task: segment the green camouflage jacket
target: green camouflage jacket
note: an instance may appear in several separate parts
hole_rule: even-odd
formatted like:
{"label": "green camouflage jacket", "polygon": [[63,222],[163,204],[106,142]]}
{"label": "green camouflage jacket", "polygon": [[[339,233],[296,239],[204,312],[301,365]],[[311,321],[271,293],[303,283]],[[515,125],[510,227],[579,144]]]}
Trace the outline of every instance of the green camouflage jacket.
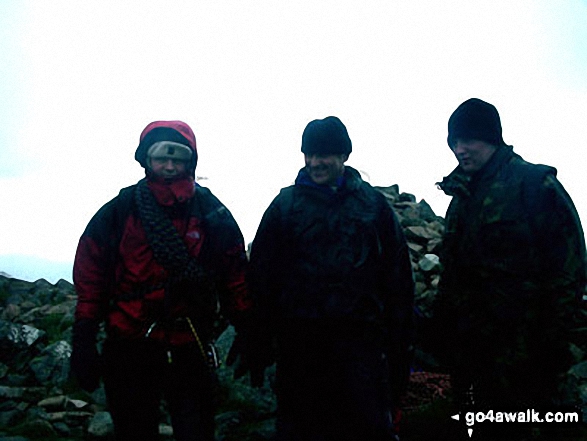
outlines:
{"label": "green camouflage jacket", "polygon": [[554,370],[563,370],[563,360],[568,360],[568,344],[578,305],[582,300],[585,287],[585,242],[578,215],[568,194],[556,178],[556,169],[547,166],[530,164],[514,153],[510,145],[498,149],[484,168],[473,175],[467,175],[458,166],[438,187],[453,198],[447,212],[442,256],[443,269],[435,313],[448,338],[446,347],[449,363],[502,362],[513,365],[519,362],[535,362],[534,358],[550,350],[549,358],[559,356],[560,365]]}

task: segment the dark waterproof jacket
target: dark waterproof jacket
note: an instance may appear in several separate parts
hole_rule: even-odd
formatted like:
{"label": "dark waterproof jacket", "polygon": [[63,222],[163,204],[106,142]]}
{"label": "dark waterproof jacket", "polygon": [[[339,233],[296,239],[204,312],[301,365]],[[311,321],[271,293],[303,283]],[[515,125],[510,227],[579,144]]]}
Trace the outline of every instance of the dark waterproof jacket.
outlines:
{"label": "dark waterproof jacket", "polygon": [[312,184],[302,168],[294,185],[283,189],[265,212],[251,249],[251,289],[263,316],[274,323],[285,323],[291,319],[326,320],[380,329],[393,341],[394,356],[406,355],[412,333],[413,280],[409,255],[403,232],[392,209],[382,194],[363,181],[356,170],[346,166],[343,184],[337,190]]}
{"label": "dark waterproof jacket", "polygon": [[500,372],[524,372],[530,377],[538,371],[547,376],[565,370],[569,361],[568,345],[578,305],[582,299],[585,285],[585,242],[579,219],[570,197],[556,178],[556,170],[552,167],[530,164],[514,153],[510,145],[498,149],[483,169],[471,176],[465,174],[459,167],[440,183],[440,188],[453,197],[446,216],[446,228],[441,259],[444,269],[442,274],[436,312],[441,323],[438,332],[443,335],[445,352],[440,356],[455,366],[484,366]]}
{"label": "dark waterproof jacket", "polygon": [[217,319],[218,301],[224,316],[233,320],[251,306],[245,282],[245,273],[247,262],[242,234],[229,211],[207,188],[197,187],[194,196],[188,201],[164,207],[184,242],[190,255],[197,259],[209,275],[215,288],[215,294],[193,281],[172,280],[168,271],[154,258],[153,251],[146,237],[136,205],[134,192],[135,186],[121,190],[120,194],[101,208],[92,219],[80,239],[74,265],[74,282],[78,297],[76,321],[87,319],[97,322],[106,321],[106,329],[109,337],[129,339],[143,338],[148,333],[149,337],[175,345],[194,341],[193,333],[188,325],[175,326],[174,319],[189,316],[200,331]]}

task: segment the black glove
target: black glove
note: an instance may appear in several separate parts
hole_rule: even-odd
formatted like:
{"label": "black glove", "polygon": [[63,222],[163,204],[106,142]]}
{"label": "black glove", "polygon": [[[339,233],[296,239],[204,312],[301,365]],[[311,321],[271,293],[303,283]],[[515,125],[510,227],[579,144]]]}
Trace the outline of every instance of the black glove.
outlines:
{"label": "black glove", "polygon": [[391,383],[392,401],[394,405],[398,405],[402,397],[407,391],[413,358],[414,349],[411,345],[407,351],[402,352],[398,351],[388,357],[389,363],[389,376]]}
{"label": "black glove", "polygon": [[75,322],[73,326],[72,347],[72,352],[70,358],[70,368],[72,377],[76,379],[80,387],[84,390],[90,393],[98,388],[102,370],[101,361],[96,344],[96,337],[98,330],[98,323],[90,319],[82,319]]}
{"label": "black glove", "polygon": [[240,331],[236,335],[227,357],[226,364],[230,366],[237,362],[234,373],[234,378],[238,379],[250,372],[250,378],[251,386],[255,387],[259,387],[263,386],[265,369],[274,362],[273,352],[270,341],[267,337],[260,337],[258,333],[247,331]]}

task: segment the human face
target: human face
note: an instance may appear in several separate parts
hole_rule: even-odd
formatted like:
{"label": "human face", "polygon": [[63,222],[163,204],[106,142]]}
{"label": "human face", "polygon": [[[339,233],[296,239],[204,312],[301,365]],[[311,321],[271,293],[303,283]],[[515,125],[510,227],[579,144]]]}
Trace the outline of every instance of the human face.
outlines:
{"label": "human face", "polygon": [[150,167],[152,172],[155,176],[167,179],[172,179],[186,174],[187,170],[187,161],[165,157],[150,157]]}
{"label": "human face", "polygon": [[474,173],[480,170],[489,160],[496,151],[497,147],[484,141],[478,140],[469,140],[457,139],[456,143],[451,148],[461,167],[466,173]]}
{"label": "human face", "polygon": [[313,182],[320,185],[324,185],[335,186],[338,178],[344,174],[344,163],[349,156],[345,154],[304,154],[306,169]]}

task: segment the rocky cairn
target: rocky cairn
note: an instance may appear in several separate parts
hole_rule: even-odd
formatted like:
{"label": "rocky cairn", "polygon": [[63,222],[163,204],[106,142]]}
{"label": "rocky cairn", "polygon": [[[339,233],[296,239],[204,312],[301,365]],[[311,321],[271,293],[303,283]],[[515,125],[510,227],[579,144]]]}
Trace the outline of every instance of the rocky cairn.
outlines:
{"label": "rocky cairn", "polygon": [[[76,299],[74,286],[62,279],[54,285],[42,279],[32,283],[0,275],[0,440],[16,441],[61,439],[74,440],[112,440],[112,422],[106,408],[103,387],[88,395],[69,380],[69,357],[71,353],[71,329]],[[440,270],[438,255],[444,227],[443,219],[435,214],[424,200],[417,202],[413,195],[399,192],[398,186],[376,187],[386,198],[397,214],[408,241],[416,285],[416,305],[420,321],[431,317],[431,306],[436,296]],[[276,403],[272,390],[274,379],[274,368],[268,370],[264,386],[258,389],[249,388],[247,379],[232,380],[232,369],[222,364],[218,370],[219,382],[219,399],[217,417],[217,441],[272,440],[274,435]],[[448,375],[435,371],[435,360],[417,346],[414,369],[403,407],[406,413],[415,412],[444,399],[450,384]],[[584,357],[583,349],[574,347],[578,363],[568,374],[570,392],[587,404],[587,361],[581,362]],[[234,331],[230,326],[219,338],[217,344],[221,360],[225,359],[234,337]],[[162,439],[173,440],[172,429],[163,403],[161,414],[160,432]]]}

